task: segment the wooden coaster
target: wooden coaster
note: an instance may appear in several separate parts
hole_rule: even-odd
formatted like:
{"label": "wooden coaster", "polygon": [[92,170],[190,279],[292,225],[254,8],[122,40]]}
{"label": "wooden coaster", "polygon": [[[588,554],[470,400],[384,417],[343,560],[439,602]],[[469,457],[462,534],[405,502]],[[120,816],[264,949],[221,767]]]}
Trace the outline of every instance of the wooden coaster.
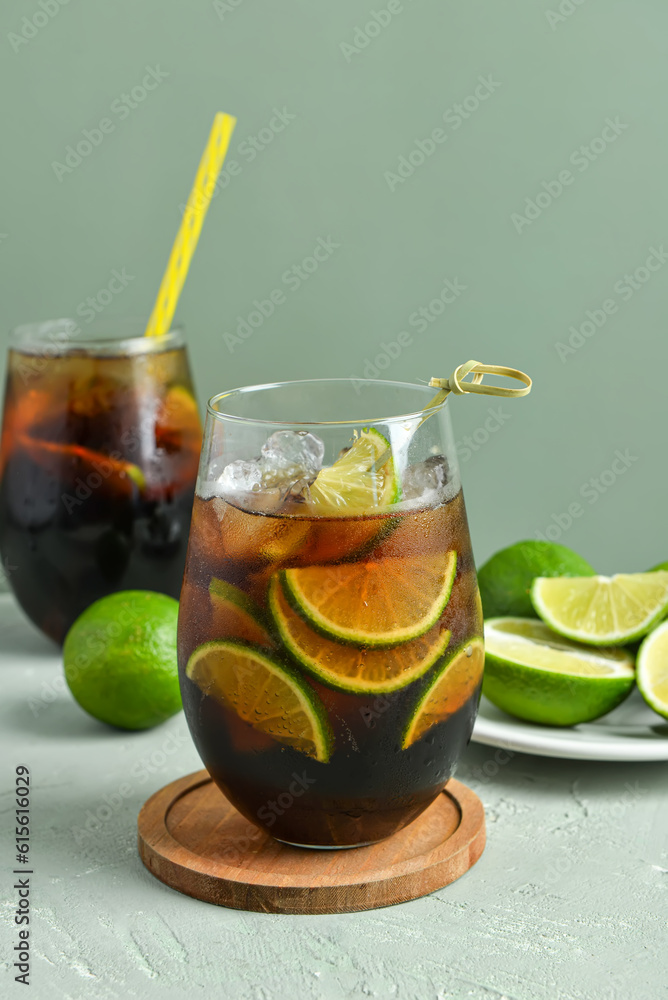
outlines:
{"label": "wooden coaster", "polygon": [[181,892],[204,901],[239,909],[277,913],[304,914],[350,912],[387,906],[424,896],[453,882],[475,864],[485,847],[484,809],[477,795],[454,778],[431,806],[407,827],[374,846],[337,850],[322,850],[291,847],[280,843],[245,819],[218,789],[204,769],[173,782],[154,794],[143,806],[138,817],[139,851],[142,861],[156,878]]}

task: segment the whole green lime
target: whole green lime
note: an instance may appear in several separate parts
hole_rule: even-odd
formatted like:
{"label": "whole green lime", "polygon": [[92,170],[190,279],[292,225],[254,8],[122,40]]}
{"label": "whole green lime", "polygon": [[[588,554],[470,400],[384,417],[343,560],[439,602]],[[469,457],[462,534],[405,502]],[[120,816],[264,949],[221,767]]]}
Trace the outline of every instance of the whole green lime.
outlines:
{"label": "whole green lime", "polygon": [[663,571],[668,571],[668,562],[662,562],[652,567],[648,572]]}
{"label": "whole green lime", "polygon": [[501,616],[524,617],[537,617],[530,598],[531,584],[536,577],[589,576],[596,574],[594,569],[579,555],[565,546],[548,541],[528,540],[519,542],[496,553],[478,570],[478,579],[483,608],[484,618],[491,618]]}
{"label": "whole green lime", "polygon": [[63,649],[65,676],[72,694],[82,708],[97,719],[110,725],[127,730],[147,729],[159,724],[179,711],[182,707],[177,668],[176,637],[178,601],[163,594],[138,590],[120,592],[98,600],[79,616],[68,632]]}

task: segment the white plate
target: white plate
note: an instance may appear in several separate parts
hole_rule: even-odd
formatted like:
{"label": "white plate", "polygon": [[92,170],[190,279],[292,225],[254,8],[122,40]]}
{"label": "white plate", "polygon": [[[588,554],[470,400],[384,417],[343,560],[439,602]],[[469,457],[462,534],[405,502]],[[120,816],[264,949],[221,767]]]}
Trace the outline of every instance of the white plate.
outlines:
{"label": "white plate", "polygon": [[611,713],[594,722],[566,728],[540,726],[512,718],[493,705],[483,695],[472,738],[475,742],[543,756],[592,760],[623,761],[653,761],[668,760],[668,722],[648,708],[636,689],[626,701]]}

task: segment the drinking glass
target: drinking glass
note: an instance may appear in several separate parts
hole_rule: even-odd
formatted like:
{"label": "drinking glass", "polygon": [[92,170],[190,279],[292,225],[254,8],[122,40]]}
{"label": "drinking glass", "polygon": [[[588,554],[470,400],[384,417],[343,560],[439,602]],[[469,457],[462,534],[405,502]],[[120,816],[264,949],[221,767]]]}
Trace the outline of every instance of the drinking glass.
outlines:
{"label": "drinking glass", "polygon": [[334,379],[246,387],[217,395],[209,400],[179,617],[178,642],[181,686],[186,717],[200,756],[217,785],[244,816],[282,842],[317,848],[352,847],[381,841],[414,820],[442,792],[470,738],[478,705],[483,666],[481,606],[447,401],[424,413],[435,392],[424,386],[372,380]]}
{"label": "drinking glass", "polygon": [[201,429],[182,332],[175,329],[162,338],[143,338],[141,324],[118,320],[83,332],[73,320],[60,320],[19,327],[11,336],[0,453],[0,552],[8,582],[25,613],[45,633],[59,643],[77,616],[95,600],[120,589],[149,589],[179,597],[201,440]]}

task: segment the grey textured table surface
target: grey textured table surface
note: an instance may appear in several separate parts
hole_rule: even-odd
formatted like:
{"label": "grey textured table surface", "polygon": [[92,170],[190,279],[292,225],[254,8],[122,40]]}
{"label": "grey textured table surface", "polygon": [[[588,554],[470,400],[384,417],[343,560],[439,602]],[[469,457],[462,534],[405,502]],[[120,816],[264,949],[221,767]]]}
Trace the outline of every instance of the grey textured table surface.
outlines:
{"label": "grey textured table surface", "polygon": [[655,1000],[668,997],[668,764],[603,764],[515,755],[499,766],[491,748],[470,745],[457,774],[481,796],[486,809],[489,842],[481,861],[458,882],[424,899],[360,914],[305,917],[248,913],[215,907],[178,894],[152,879],[139,860],[136,848],[136,814],[147,797],[166,782],[201,767],[181,715],[152,732],[124,735],[97,724],[77,707],[64,686],[59,656],[4,597],[0,597],[0,646],[3,783],[0,805],[4,867],[3,996],[23,995],[13,976],[16,894],[13,884],[14,771],[16,764],[29,764],[32,774],[31,996],[44,999],[222,997],[243,1000],[331,1000],[356,996],[418,1000]]}

